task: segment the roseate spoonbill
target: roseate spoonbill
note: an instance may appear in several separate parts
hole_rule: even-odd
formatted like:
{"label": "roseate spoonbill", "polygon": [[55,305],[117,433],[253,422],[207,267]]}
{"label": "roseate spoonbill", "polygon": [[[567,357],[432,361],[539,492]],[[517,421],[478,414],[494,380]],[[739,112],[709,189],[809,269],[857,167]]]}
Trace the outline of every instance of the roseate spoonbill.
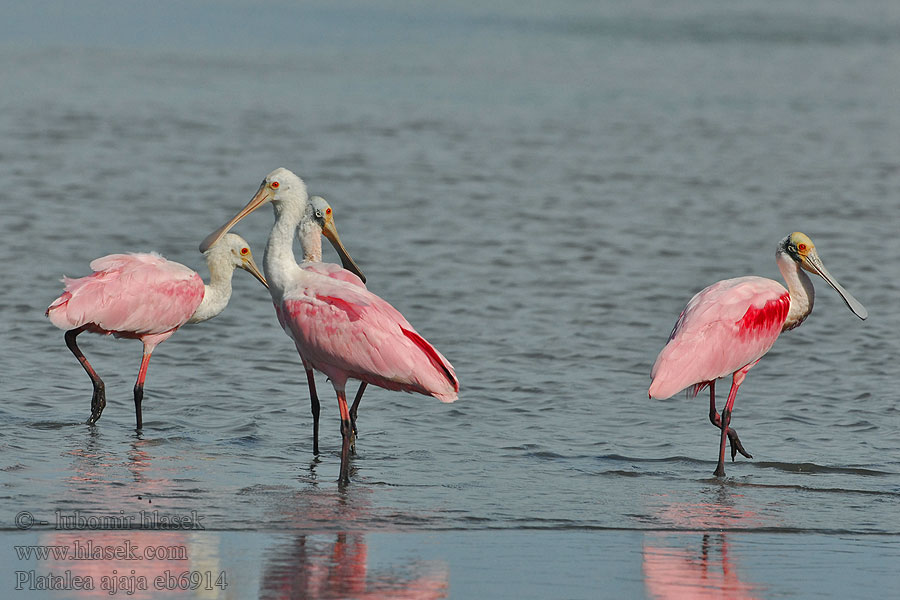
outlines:
{"label": "roseate spoonbill", "polygon": [[[304,254],[300,267],[365,288],[365,277],[345,249],[340,248],[340,240],[335,226],[332,208],[321,196],[311,196],[309,200],[309,206],[306,217],[296,229]],[[319,455],[318,440],[320,405],[317,395],[313,367],[301,357],[306,373],[310,393],[311,411],[313,418],[313,453]],[[352,429],[351,438],[351,450],[354,449],[357,426],[356,426],[358,407],[367,386],[366,382],[362,381],[349,411]],[[321,238],[323,234],[337,249],[343,266],[322,262],[322,251]]]}
{"label": "roseate spoonbill", "polygon": [[64,278],[65,290],[48,308],[45,313],[54,325],[66,331],[65,338],[67,346],[80,362],[92,381],[94,387],[88,424],[95,424],[106,405],[105,385],[76,344],[76,337],[85,331],[125,338],[139,338],[143,344],[143,355],[134,391],[137,430],[142,428],[141,402],[149,359],[156,346],[167,339],[185,323],[197,323],[213,318],[225,309],[232,293],[231,280],[235,268],[243,268],[268,287],[267,283],[254,261],[247,241],[235,234],[230,234],[205,252],[211,283],[205,286],[200,275],[182,264],[167,260],[156,253],[113,254],[91,261],[92,275],[76,279]]}
{"label": "roseate spoonbill", "polygon": [[[754,276],[723,280],[702,290],[690,300],[678,319],[666,345],[659,354],[651,372],[650,398],[665,399],[686,388],[695,395],[708,385],[710,390],[710,421],[721,430],[718,464],[714,475],[724,476],[725,438],[729,439],[733,461],[737,452],[752,459],[744,449],[736,433],[729,425],[736,394],[747,373],[768,351],[782,332],[799,326],[813,310],[814,288],[805,270],[820,276],[841,296],[849,309],[861,319],[867,319],[867,310],[835,280],[825,268],[811,239],[803,233],[795,232],[780,241],[776,253],[777,264],[788,286],[787,290],[775,280]],[[721,416],[715,410],[715,380],[732,374],[732,386]]]}
{"label": "roseate spoonbill", "polygon": [[[420,336],[402,315],[388,303],[359,285],[324,275],[298,265],[292,252],[292,241],[295,230],[311,217],[305,183],[288,169],[280,168],[268,174],[251,200],[231,220],[208,236],[200,246],[201,251],[207,249],[240,220],[267,202],[272,202],[276,218],[266,248],[263,265],[280,324],[295,343],[303,359],[330,379],[337,395],[341,418],[342,445],[340,483],[349,482],[349,451],[352,427],[345,392],[346,381],[352,378],[387,389],[431,395],[447,403],[457,399],[459,385],[453,367],[433,346]],[[340,255],[347,254],[342,245],[333,241]],[[301,239],[311,239],[302,234]]]}

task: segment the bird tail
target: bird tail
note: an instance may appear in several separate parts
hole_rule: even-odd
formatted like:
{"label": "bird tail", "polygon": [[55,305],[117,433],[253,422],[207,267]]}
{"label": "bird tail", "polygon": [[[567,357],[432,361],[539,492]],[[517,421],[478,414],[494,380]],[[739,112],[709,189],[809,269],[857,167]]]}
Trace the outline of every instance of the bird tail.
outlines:
{"label": "bird tail", "polygon": [[458,397],[459,383],[452,365],[449,361],[426,340],[414,331],[403,328],[401,328],[404,334],[412,341],[423,351],[437,371],[446,379],[446,383],[450,385],[448,390],[446,385],[444,390],[431,390],[431,394],[443,402],[454,402]]}

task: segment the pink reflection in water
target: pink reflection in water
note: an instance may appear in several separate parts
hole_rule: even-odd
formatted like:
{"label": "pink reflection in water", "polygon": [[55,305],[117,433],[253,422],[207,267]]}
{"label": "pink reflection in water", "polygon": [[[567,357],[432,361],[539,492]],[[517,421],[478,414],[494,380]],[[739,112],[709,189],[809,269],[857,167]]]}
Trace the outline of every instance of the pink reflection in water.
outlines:
{"label": "pink reflection in water", "polygon": [[367,545],[364,533],[338,533],[325,535],[298,535],[271,557],[262,577],[260,597],[268,599],[314,598],[319,599],[372,599],[423,600],[447,598],[449,591],[449,574],[445,565],[416,561],[391,565],[389,569],[373,572],[369,570]]}
{"label": "pink reflection in water", "polygon": [[[715,534],[702,534],[699,552],[681,548],[674,548],[645,542],[643,553],[643,569],[647,591],[650,596],[659,600],[698,600],[711,599],[748,600],[758,598],[759,586],[742,581],[732,558],[728,552],[727,533]],[[689,535],[692,541],[698,539],[693,535]],[[670,536],[663,536],[661,542]]]}
{"label": "pink reflection in water", "polygon": [[[742,580],[733,555],[728,552],[728,532],[694,534],[660,534],[646,537],[643,550],[643,569],[648,595],[659,600],[702,600],[710,598],[737,600],[749,600],[759,597],[760,586]],[[742,500],[742,496],[730,494],[724,489],[719,492],[716,502],[674,503],[662,507],[656,516],[659,523],[676,529],[705,531],[732,528],[757,528],[765,525],[765,519],[753,511],[740,509],[735,506]],[[690,546],[699,542],[699,548]]]}
{"label": "pink reflection in water", "polygon": [[[444,562],[411,560],[391,564],[386,568],[373,571],[370,566],[366,532],[335,531],[331,533],[297,534],[285,544],[269,551],[262,576],[260,597],[268,599],[312,598],[321,599],[374,599],[423,600],[447,598],[449,593],[449,570]],[[358,487],[351,493],[319,491],[295,495],[282,505],[280,520],[286,521],[287,530],[309,531],[310,525],[327,523],[348,526],[369,520],[371,509],[367,491]]]}

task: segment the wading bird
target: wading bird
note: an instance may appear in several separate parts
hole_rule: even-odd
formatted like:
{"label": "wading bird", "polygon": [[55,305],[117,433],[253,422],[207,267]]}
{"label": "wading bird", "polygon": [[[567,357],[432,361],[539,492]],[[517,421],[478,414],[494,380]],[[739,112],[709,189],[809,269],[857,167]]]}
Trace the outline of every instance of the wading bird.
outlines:
{"label": "wading bird", "polygon": [[[321,237],[325,236],[337,249],[341,245],[334,221],[332,207],[320,196],[309,197],[310,206],[306,216],[297,229],[297,234],[303,250],[303,261],[300,266],[305,269],[365,288],[365,277],[346,251],[339,249],[338,253],[343,266],[322,262],[322,252]],[[310,394],[311,410],[313,417],[313,454],[319,455],[318,439],[320,404],[317,394],[313,367],[300,355],[306,372]],[[349,411],[352,429],[351,438],[351,450],[353,450],[357,433],[356,421],[360,402],[367,386],[366,382],[362,381]]]}
{"label": "wading bird", "polygon": [[95,424],[106,405],[105,385],[76,344],[76,337],[85,331],[123,338],[141,339],[143,346],[143,356],[134,390],[134,399],[137,429],[141,429],[143,388],[150,357],[156,346],[167,339],[184,324],[202,322],[214,317],[225,309],[232,293],[231,280],[235,268],[241,268],[249,272],[265,285],[266,281],[253,260],[249,246],[245,240],[236,234],[230,234],[205,252],[211,283],[205,286],[200,275],[182,264],[168,260],[155,253],[112,254],[91,261],[92,275],[76,279],[64,278],[65,292],[48,307],[45,313],[54,325],[66,331],[65,338],[67,346],[83,366],[93,383],[91,411],[87,424]]}
{"label": "wading bird", "polygon": [[[747,373],[768,351],[782,332],[799,326],[813,310],[814,288],[805,270],[820,276],[840,295],[850,310],[861,319],[867,319],[867,310],[836,281],[824,267],[810,238],[803,233],[794,232],[779,243],[776,253],[777,264],[789,289],[770,279],[753,276],[720,281],[702,290],[690,300],[678,319],[666,345],[659,354],[651,372],[650,398],[665,399],[686,388],[695,396],[707,385],[710,389],[709,420],[721,430],[718,464],[714,475],[724,476],[725,438],[729,439],[733,461],[737,451],[748,458],[752,458],[744,449],[736,433],[729,425],[736,394]],[[720,417],[715,409],[715,380],[732,375],[732,387]]]}
{"label": "wading bird", "polygon": [[[267,175],[254,196],[230,221],[209,235],[200,246],[201,251],[207,249],[240,220],[267,202],[274,206],[275,220],[265,251],[264,268],[280,323],[297,348],[303,360],[330,379],[337,395],[341,418],[342,445],[340,483],[349,482],[349,452],[352,428],[345,392],[346,382],[351,378],[391,390],[421,393],[449,403],[457,399],[459,384],[452,366],[432,345],[422,338],[401,314],[387,302],[357,284],[344,281],[301,267],[293,256],[292,241],[296,230],[313,218],[304,181],[288,170],[280,167]],[[346,251],[339,242],[332,241],[339,254],[346,255]],[[301,240],[308,239],[301,231]]]}

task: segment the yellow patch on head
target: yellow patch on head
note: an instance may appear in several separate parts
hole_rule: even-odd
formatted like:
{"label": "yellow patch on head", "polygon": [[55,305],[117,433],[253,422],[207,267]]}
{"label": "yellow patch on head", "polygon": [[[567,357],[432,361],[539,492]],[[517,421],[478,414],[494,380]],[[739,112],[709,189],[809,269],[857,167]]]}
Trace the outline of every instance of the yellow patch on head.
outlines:
{"label": "yellow patch on head", "polygon": [[791,245],[795,247],[801,256],[805,256],[810,252],[815,249],[815,247],[812,241],[808,236],[801,232],[795,232],[791,234],[790,241]]}

